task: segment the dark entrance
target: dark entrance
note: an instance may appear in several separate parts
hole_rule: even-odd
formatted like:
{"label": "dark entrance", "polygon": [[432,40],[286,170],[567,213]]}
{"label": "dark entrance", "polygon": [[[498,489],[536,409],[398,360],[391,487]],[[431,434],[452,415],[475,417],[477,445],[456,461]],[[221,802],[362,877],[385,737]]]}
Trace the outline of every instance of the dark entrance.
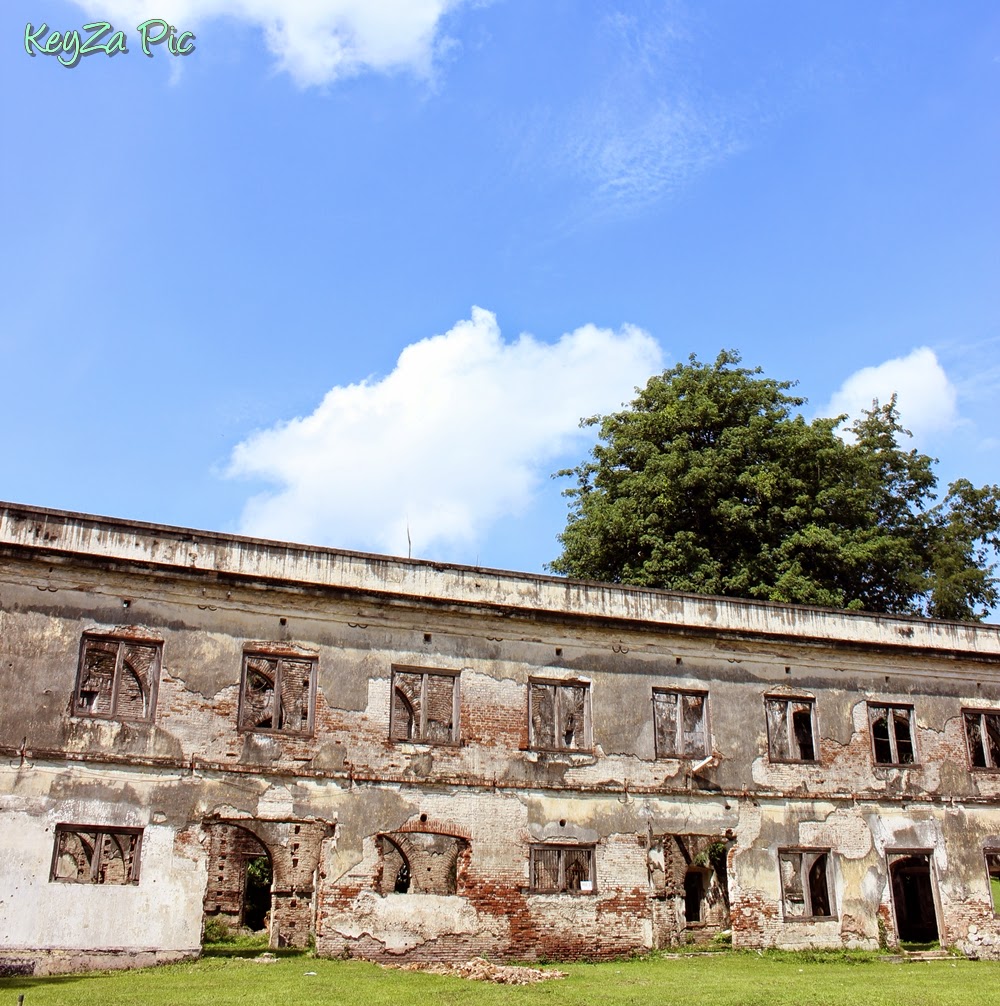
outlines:
{"label": "dark entrance", "polygon": [[242,926],[255,932],[266,929],[268,913],[271,909],[272,870],[270,860],[267,855],[246,859],[246,873],[242,904]]}
{"label": "dark entrance", "polygon": [[933,884],[929,853],[915,853],[895,858],[890,865],[890,872],[898,938],[903,942],[930,943],[938,941],[939,937],[934,899]]}
{"label": "dark entrance", "polygon": [[698,869],[689,869],[684,875],[685,921],[688,925],[701,923],[705,921],[703,915],[703,904],[706,888],[706,876],[705,871]]}

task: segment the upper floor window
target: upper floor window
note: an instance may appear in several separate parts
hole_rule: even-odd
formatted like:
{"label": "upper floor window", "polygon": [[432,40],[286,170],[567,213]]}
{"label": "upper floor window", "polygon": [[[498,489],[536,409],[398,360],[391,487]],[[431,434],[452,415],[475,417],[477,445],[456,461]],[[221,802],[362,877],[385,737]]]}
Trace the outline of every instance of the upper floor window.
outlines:
{"label": "upper floor window", "polygon": [[118,885],[137,884],[139,877],[139,853],[142,833],[141,829],[114,829],[96,826],[82,826],[61,824],[56,826],[55,843],[50,880],[61,882]]}
{"label": "upper floor window", "polygon": [[153,718],[162,646],[160,641],[138,641],[132,638],[122,638],[87,633],[83,637],[74,700],[74,714],[82,716],[147,721]]}
{"label": "upper floor window", "polygon": [[440,744],[457,743],[459,736],[459,671],[425,670],[413,668],[394,669],[392,676],[392,702],[390,718],[390,739]]}
{"label": "upper floor window", "polygon": [[833,917],[829,877],[830,855],[829,850],[788,849],[780,850],[778,855],[782,892],[783,917],[787,920],[821,919]]}
{"label": "upper floor window", "polygon": [[312,732],[314,709],[316,668],[316,657],[297,653],[282,654],[274,650],[263,652],[248,651],[244,653],[238,723],[241,730],[256,730],[303,734]]}
{"label": "upper floor window", "polygon": [[657,758],[699,758],[707,756],[710,752],[709,738],[707,726],[707,694],[703,692],[694,692],[660,689],[653,689],[653,708],[655,751]]}
{"label": "upper floor window", "polygon": [[529,682],[529,721],[531,746],[540,749],[559,750],[590,749],[591,743],[590,683],[579,681],[562,682],[533,680]]}
{"label": "upper floor window", "polygon": [[538,893],[592,893],[595,889],[594,860],[594,848],[590,846],[550,845],[532,845],[530,851],[530,891]]}
{"label": "upper floor window", "polygon": [[868,711],[872,742],[873,757],[876,764],[883,765],[900,765],[916,763],[914,736],[914,711],[912,706],[879,704],[868,703]]}
{"label": "upper floor window", "polygon": [[972,767],[996,769],[1000,767],[1000,711],[963,710],[963,714],[970,761]]}
{"label": "upper floor window", "polygon": [[815,701],[811,698],[769,696],[765,698],[769,757],[771,761],[785,762],[816,761],[815,724]]}

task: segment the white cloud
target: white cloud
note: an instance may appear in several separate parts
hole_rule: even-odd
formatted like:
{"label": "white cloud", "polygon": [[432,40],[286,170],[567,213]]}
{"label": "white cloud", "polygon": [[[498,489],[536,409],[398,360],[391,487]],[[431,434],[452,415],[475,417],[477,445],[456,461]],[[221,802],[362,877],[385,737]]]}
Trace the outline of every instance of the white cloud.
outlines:
{"label": "white cloud", "polygon": [[715,98],[692,86],[698,75],[693,32],[688,30],[681,8],[668,4],[637,17],[615,12],[601,20],[600,59],[590,66],[581,96],[563,123],[543,121],[536,141],[550,148],[557,168],[575,174],[588,188],[591,213],[629,213],[643,208],[682,189],[714,165],[744,148],[739,125],[732,111]]}
{"label": "white cloud", "polygon": [[504,342],[493,313],[474,307],[470,316],[447,332],[405,347],[393,371],[383,378],[330,389],[314,413],[254,434],[234,449],[229,470],[230,475],[263,477],[281,488],[250,499],[242,515],[241,530],[249,534],[407,554],[407,526],[412,532],[415,556],[473,542],[497,519],[524,512],[554,463],[566,450],[593,437],[577,429],[580,416],[613,410],[663,364],[655,339],[638,328],[626,325],[617,332],[587,324],[550,345],[523,334],[513,343]]}
{"label": "white cloud", "polygon": [[139,46],[135,28],[147,18],[165,19],[180,30],[196,30],[198,24],[212,18],[231,17],[258,27],[263,31],[269,50],[277,57],[279,69],[286,71],[302,86],[325,84],[370,70],[383,72],[408,70],[424,77],[430,73],[442,16],[465,0],[260,0],[73,0],[93,17],[112,21],[116,27],[126,31],[131,46]]}
{"label": "white cloud", "polygon": [[919,347],[905,357],[895,358],[878,365],[858,370],[847,378],[820,414],[830,416],[847,413],[852,420],[859,417],[863,409],[870,408],[874,398],[884,405],[895,393],[902,425],[911,430],[916,438],[952,430],[959,422],[956,389],[940,364],[934,351],[927,347]]}
{"label": "white cloud", "polygon": [[641,110],[630,114],[623,109],[624,102],[608,101],[589,111],[586,126],[582,126],[570,151],[578,172],[593,184],[595,197],[600,203],[624,209],[637,209],[681,188],[712,165],[739,149],[739,144],[730,136],[724,121],[696,108],[685,98],[670,98],[648,103]]}

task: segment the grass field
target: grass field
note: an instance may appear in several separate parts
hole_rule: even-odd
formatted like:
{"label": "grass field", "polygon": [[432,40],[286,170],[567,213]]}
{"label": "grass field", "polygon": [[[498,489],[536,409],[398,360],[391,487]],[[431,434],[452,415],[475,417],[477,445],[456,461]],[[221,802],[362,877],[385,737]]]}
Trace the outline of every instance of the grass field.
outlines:
{"label": "grass field", "polygon": [[305,956],[284,957],[269,965],[243,958],[209,957],[194,963],[138,971],[0,980],[0,1006],[16,1006],[18,994],[25,994],[25,1006],[140,1006],[365,1006],[406,1006],[419,1003],[463,1006],[584,1004],[591,1006],[812,1006],[937,1006],[941,1004],[1000,1005],[1000,963],[972,962],[957,958],[899,964],[861,959],[822,959],[815,955],[729,953],[715,956],[639,959],[610,963],[561,965],[570,977],[521,987],[500,986],[454,978],[393,970],[358,961],[328,961]]}

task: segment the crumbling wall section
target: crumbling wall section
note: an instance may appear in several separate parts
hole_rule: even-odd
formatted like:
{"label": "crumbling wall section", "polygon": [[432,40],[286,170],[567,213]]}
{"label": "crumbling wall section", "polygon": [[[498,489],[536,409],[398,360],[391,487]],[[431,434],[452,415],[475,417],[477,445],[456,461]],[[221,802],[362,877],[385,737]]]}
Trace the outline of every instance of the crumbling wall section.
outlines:
{"label": "crumbling wall section", "polygon": [[[1000,718],[1000,633],[995,629],[702,598],[385,559],[64,515],[28,514],[0,505],[0,749],[6,759],[0,804],[11,845],[0,853],[0,879],[15,895],[0,907],[0,928],[11,963],[28,946],[73,955],[82,945],[106,955],[195,953],[203,911],[234,912],[212,896],[207,822],[228,822],[256,835],[274,862],[272,940],[305,946],[314,927],[320,952],[393,958],[606,956],[676,942],[695,926],[713,932],[726,924],[721,888],[703,860],[713,842],[726,842],[730,919],[737,946],[879,946],[899,938],[891,864],[910,856],[908,880],[933,893],[933,919],[943,943],[989,957],[1000,940],[985,853],[1000,841],[1000,753],[982,739]],[[84,846],[134,838],[142,831],[138,884],[68,883],[71,874],[112,877]],[[80,826],[80,844],[57,877],[49,879],[57,826]],[[873,709],[895,730],[880,747],[873,733]],[[51,925],[52,918],[82,920],[70,933]]]}
{"label": "crumbling wall section", "polygon": [[[471,955],[531,959],[600,958],[614,956],[652,945],[651,902],[646,865],[645,835],[607,830],[619,826],[623,816],[618,801],[541,800],[489,793],[450,796],[411,792],[414,808],[424,808],[394,830],[366,836],[357,858],[346,867],[337,861],[342,850],[330,848],[323,864],[316,950],[328,956],[358,956],[382,960],[411,956],[424,960],[461,960]],[[549,893],[531,890],[530,849],[543,843],[546,848],[587,849],[594,854],[595,878],[593,890]],[[410,880],[406,890],[396,889],[401,852],[408,862]],[[456,852],[454,881],[445,863]],[[421,885],[414,879],[421,875],[429,880]]]}

